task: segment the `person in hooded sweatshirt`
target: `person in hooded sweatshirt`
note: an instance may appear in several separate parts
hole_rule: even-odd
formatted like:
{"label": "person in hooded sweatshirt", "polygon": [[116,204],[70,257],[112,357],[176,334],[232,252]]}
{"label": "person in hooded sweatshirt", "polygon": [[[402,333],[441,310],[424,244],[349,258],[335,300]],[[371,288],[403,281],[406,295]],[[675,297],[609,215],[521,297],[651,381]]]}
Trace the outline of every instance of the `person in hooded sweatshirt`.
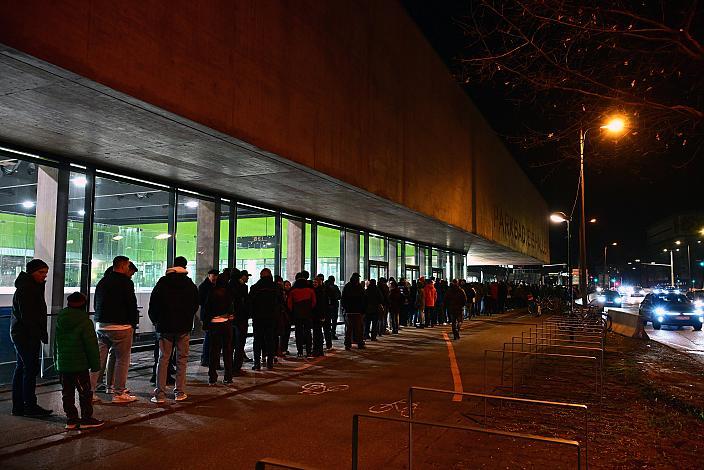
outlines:
{"label": "person in hooded sweatshirt", "polygon": [[351,276],[349,282],[344,286],[341,297],[341,305],[344,313],[345,323],[345,335],[344,344],[346,350],[351,350],[351,345],[354,340],[357,344],[359,349],[365,349],[363,326],[365,306],[365,291],[360,281],[360,274],[355,272]]}
{"label": "person in hooded sweatshirt", "polygon": [[[93,417],[92,392],[90,377],[90,371],[96,372],[100,370],[100,359],[97,339],[93,324],[88,315],[86,308],[87,297],[78,291],[68,295],[67,302],[68,306],[59,312],[56,324],[55,335],[55,367],[59,375],[62,391],[62,398],[63,408],[67,416],[66,429],[70,430],[79,428],[84,429],[102,426],[104,422]],[[81,415],[80,419],[75,403],[75,392],[78,391]]]}
{"label": "person in hooded sweatshirt", "polygon": [[50,416],[52,411],[41,407],[37,404],[36,387],[36,378],[40,370],[40,352],[42,343],[48,344],[47,319],[47,308],[45,300],[45,282],[48,275],[48,265],[40,259],[33,259],[27,263],[26,270],[20,273],[15,282],[16,291],[13,296],[10,332],[10,336],[16,352],[16,364],[13,377],[12,388],[12,414],[16,416]]}
{"label": "person in hooded sweatshirt", "polygon": [[176,401],[186,400],[185,384],[188,359],[190,336],[195,315],[199,307],[199,301],[198,288],[188,276],[186,257],[179,256],[174,259],[174,267],[167,269],[165,276],[161,277],[153,289],[150,299],[148,315],[155,327],[159,344],[159,356],[157,368],[157,378],[154,396],[150,399],[154,403],[163,403],[165,399],[165,394],[168,364],[173,350],[176,349],[176,381],[174,389],[174,397]]}

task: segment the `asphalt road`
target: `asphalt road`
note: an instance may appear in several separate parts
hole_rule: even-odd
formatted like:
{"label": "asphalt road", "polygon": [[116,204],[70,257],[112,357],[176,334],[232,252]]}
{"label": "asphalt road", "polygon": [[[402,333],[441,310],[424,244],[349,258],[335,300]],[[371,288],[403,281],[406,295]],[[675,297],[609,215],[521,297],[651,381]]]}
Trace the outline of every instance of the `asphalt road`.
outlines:
{"label": "asphalt road", "polygon": [[[704,331],[695,331],[689,326],[679,327],[663,325],[660,330],[655,330],[649,322],[644,329],[651,339],[691,355],[699,360],[704,361]],[[638,307],[643,298],[629,298],[623,306],[624,309],[633,313],[638,313]]]}
{"label": "asphalt road", "polygon": [[[379,416],[401,417],[408,411],[403,402],[411,385],[457,390],[457,377],[453,378],[448,343],[442,333],[449,333],[449,326],[422,330],[407,328],[398,336],[386,336],[378,342],[369,342],[366,350],[344,351],[337,341],[335,351],[318,362],[286,361],[270,372],[247,372],[265,378],[280,377],[280,381],[267,380],[243,393],[212,400],[144,421],[123,425],[9,459],[1,464],[2,468],[102,469],[121,468],[233,468],[252,469],[258,459],[268,457],[298,462],[312,468],[351,468],[352,418],[353,414],[377,411]],[[514,335],[525,329],[525,325],[511,323],[501,324],[495,320],[465,322],[462,340],[451,342],[463,391],[482,392],[484,350],[499,348]],[[362,422],[360,455],[363,468],[404,468],[406,428],[395,423]],[[432,402],[439,414],[452,396],[441,396],[434,399],[422,398],[420,407],[427,409]],[[445,468],[443,461],[453,457],[446,454],[433,456],[431,447],[425,447],[427,458]],[[199,377],[199,383],[190,383],[188,391],[196,400],[204,378]],[[531,323],[531,318],[512,315],[507,320]],[[325,384],[310,387],[311,382]],[[95,414],[100,415],[100,404]]]}

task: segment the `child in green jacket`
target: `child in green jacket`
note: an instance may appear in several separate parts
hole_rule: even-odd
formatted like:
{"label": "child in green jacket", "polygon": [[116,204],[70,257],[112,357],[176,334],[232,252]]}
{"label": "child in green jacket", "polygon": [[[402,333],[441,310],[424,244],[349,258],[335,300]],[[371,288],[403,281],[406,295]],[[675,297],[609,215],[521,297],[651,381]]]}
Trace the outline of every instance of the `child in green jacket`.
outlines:
{"label": "child in green jacket", "polygon": [[[89,371],[100,371],[99,349],[93,323],[89,318],[86,308],[86,296],[79,292],[75,292],[67,297],[68,307],[59,312],[56,327],[55,338],[56,342],[55,353],[55,366],[59,374],[62,390],[63,407],[67,417],[66,429],[70,430],[79,428],[84,429],[102,426],[104,422],[93,417],[92,392]],[[81,413],[81,420],[75,405],[75,394],[78,390]]]}

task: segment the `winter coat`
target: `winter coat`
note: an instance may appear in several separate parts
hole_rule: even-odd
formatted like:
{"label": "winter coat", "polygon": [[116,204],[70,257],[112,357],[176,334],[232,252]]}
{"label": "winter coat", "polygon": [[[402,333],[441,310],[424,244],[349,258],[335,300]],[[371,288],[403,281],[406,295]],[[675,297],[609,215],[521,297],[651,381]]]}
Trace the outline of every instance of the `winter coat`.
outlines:
{"label": "winter coat", "polygon": [[13,296],[10,335],[13,343],[20,344],[42,342],[48,344],[47,319],[47,308],[45,300],[45,283],[37,283],[31,275],[23,271],[18,276],[15,282],[16,291]]}
{"label": "winter coat", "polygon": [[463,309],[467,301],[466,293],[460,288],[458,286],[452,285],[445,294],[443,306],[447,309],[451,316],[461,316],[463,312]]}
{"label": "winter coat", "polygon": [[341,298],[341,292],[338,286],[334,284],[326,282],[325,283],[326,292],[328,303],[328,313],[332,313],[336,315],[339,309],[339,305]]}
{"label": "winter coat", "polygon": [[200,283],[198,287],[199,304],[202,308],[206,304],[207,298],[210,291],[215,285],[207,276],[204,281]]}
{"label": "winter coat", "polygon": [[404,304],[404,297],[399,287],[395,288],[391,288],[389,294],[389,306],[390,312],[395,314],[400,312],[401,309]]}
{"label": "winter coat", "polygon": [[328,310],[329,308],[329,302],[327,294],[327,290],[324,285],[320,285],[314,289],[316,296],[316,305],[313,311],[313,319],[317,321],[323,321],[329,314]]}
{"label": "winter coat", "polygon": [[291,313],[293,319],[312,319],[313,308],[314,310],[317,300],[314,289],[309,286],[308,282],[304,279],[297,279],[289,292],[287,300],[289,310]]}
{"label": "winter coat", "polygon": [[437,299],[437,292],[435,288],[432,283],[430,283],[425,285],[423,289],[424,299],[424,304],[426,308],[430,307],[431,308],[435,306]]}
{"label": "winter coat", "polygon": [[133,281],[127,275],[112,271],[104,276],[98,283],[96,287],[94,300],[95,304],[95,315],[94,319],[96,322],[122,325],[131,325],[135,328],[139,322],[139,316]]}
{"label": "winter coat", "polygon": [[380,312],[380,306],[384,305],[384,300],[383,295],[380,289],[376,286],[369,285],[365,292],[365,313],[368,315],[378,315]]}
{"label": "winter coat", "polygon": [[201,320],[203,323],[203,328],[208,330],[212,319],[218,316],[232,315],[234,311],[233,305],[232,292],[225,286],[214,285],[209,291],[205,306],[201,314]]}
{"label": "winter coat", "polygon": [[228,289],[232,299],[236,323],[242,325],[247,324],[248,320],[252,314],[249,310],[248,295],[248,285],[244,283],[239,279],[231,279]]}
{"label": "winter coat", "polygon": [[365,291],[360,282],[348,282],[344,287],[342,292],[341,301],[342,306],[346,313],[364,313]]}
{"label": "winter coat", "polygon": [[423,287],[418,286],[416,289],[415,304],[415,308],[422,310],[425,308],[425,295]]}
{"label": "winter coat", "polygon": [[276,327],[281,310],[281,305],[283,301],[280,290],[271,277],[262,277],[252,287],[249,294],[249,301],[253,322],[255,326],[264,324]]}
{"label": "winter coat", "polygon": [[198,289],[188,275],[188,270],[179,266],[167,269],[166,275],[160,278],[152,291],[149,304],[148,314],[158,333],[173,334],[180,334],[189,333],[193,327],[193,320],[199,306],[199,296]]}
{"label": "winter coat", "polygon": [[59,312],[56,324],[55,337],[55,368],[60,373],[70,373],[88,371],[96,372],[100,370],[99,349],[93,323],[85,310],[76,308],[66,307]]}

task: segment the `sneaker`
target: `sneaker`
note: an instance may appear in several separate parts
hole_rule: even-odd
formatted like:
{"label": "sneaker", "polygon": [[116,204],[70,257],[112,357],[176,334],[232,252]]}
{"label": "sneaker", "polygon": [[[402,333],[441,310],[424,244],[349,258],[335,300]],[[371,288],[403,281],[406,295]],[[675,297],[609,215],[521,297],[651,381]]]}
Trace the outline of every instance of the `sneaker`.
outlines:
{"label": "sneaker", "polygon": [[80,421],[80,429],[87,429],[100,427],[104,425],[106,423],[102,420],[98,419],[92,417],[90,418],[85,418],[81,420]]}
{"label": "sneaker", "polygon": [[[115,390],[113,386],[108,386],[110,387],[103,387],[102,393],[110,394],[114,394],[115,392]],[[97,387],[96,392],[101,392],[100,387]]]}
{"label": "sneaker", "polygon": [[243,362],[249,363],[253,362],[253,359],[245,355],[243,360],[245,361]]}
{"label": "sneaker", "polygon": [[74,430],[78,429],[80,421],[76,418],[70,418],[69,420],[68,418],[65,427],[66,430]]}
{"label": "sneaker", "polygon": [[209,384],[207,385],[212,387],[217,385],[217,382],[213,382],[209,381],[208,383]]}
{"label": "sneaker", "polygon": [[187,399],[188,397],[189,396],[185,393],[183,392],[179,392],[175,394],[175,401],[182,401]]}
{"label": "sneaker", "polygon": [[298,352],[297,354],[297,358],[303,358],[303,354],[302,352]]}
{"label": "sneaker", "polygon": [[113,387],[108,387],[103,383],[96,385],[96,387],[95,392],[100,393],[110,393],[110,391],[112,388]]}
{"label": "sneaker", "polygon": [[128,393],[120,393],[122,394],[117,394],[113,395],[112,402],[112,403],[119,404],[124,404],[133,402],[139,399],[135,396]]}
{"label": "sneaker", "polygon": [[35,417],[46,417],[51,415],[54,411],[47,409],[45,409],[38,405],[34,405],[29,407],[25,407],[24,416]]}
{"label": "sneaker", "polygon": [[224,379],[222,383],[224,384],[222,385],[231,385],[233,384],[233,380],[231,379]]}
{"label": "sneaker", "polygon": [[161,397],[157,397],[155,396],[150,399],[150,402],[157,404],[161,404],[165,403],[165,399]]}

